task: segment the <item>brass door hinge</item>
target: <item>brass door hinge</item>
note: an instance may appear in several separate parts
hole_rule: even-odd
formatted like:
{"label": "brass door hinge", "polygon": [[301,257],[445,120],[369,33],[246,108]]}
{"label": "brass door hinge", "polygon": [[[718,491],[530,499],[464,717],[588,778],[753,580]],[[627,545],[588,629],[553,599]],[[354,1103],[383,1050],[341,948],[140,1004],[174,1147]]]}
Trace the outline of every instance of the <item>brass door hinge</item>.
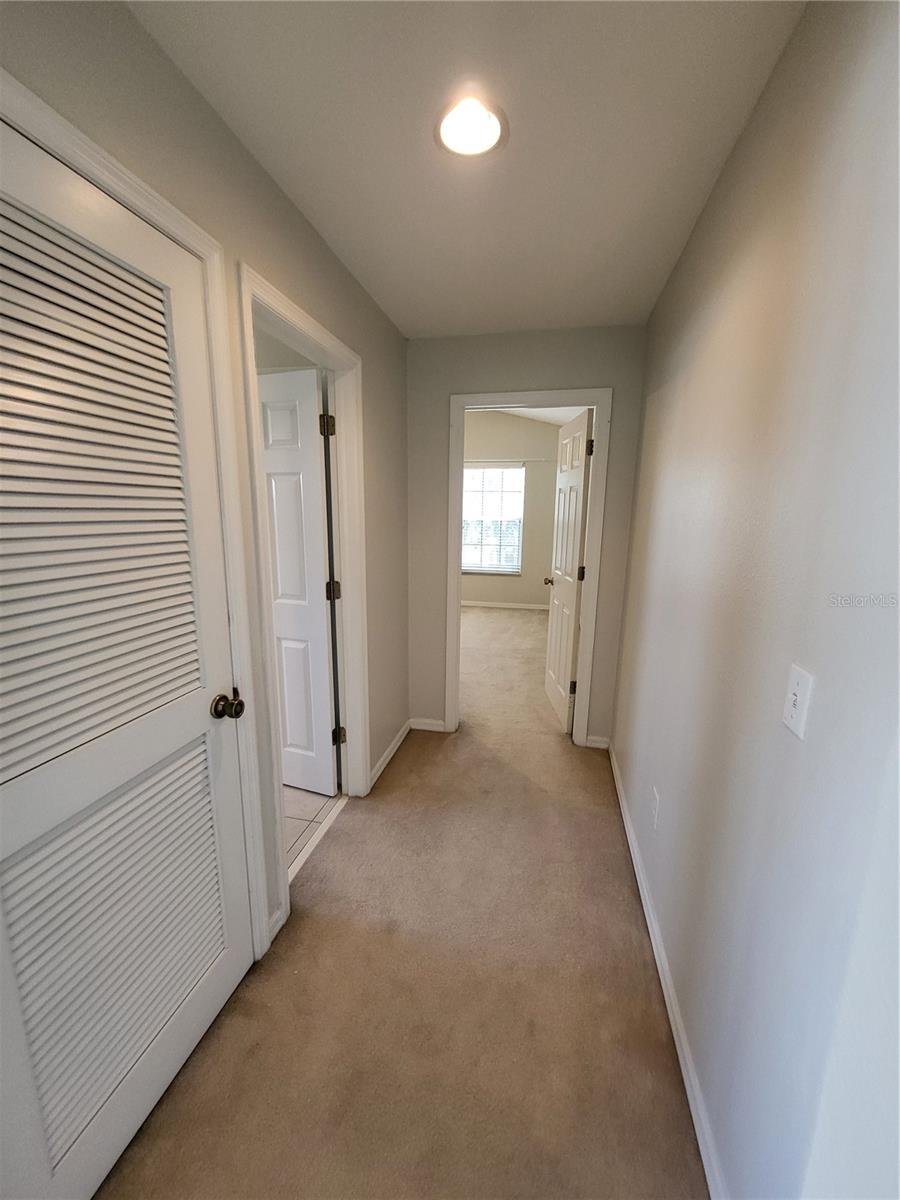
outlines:
{"label": "brass door hinge", "polygon": [[588,438],[586,444],[586,452],[587,456],[592,456],[594,452],[594,438]]}
{"label": "brass door hinge", "polygon": [[346,743],[347,737],[345,727],[341,726],[337,728],[332,729],[332,744],[334,745]]}
{"label": "brass door hinge", "polygon": [[320,434],[324,437],[335,435],[336,429],[335,417],[330,414],[319,413],[319,424]]}
{"label": "brass door hinge", "polygon": [[326,581],[325,589],[326,599],[328,601],[341,599],[341,585],[339,581],[333,580]]}
{"label": "brass door hinge", "polygon": [[570,695],[576,695],[576,681],[572,680],[574,681],[570,681],[569,692]]}
{"label": "brass door hinge", "polygon": [[577,574],[577,581],[584,581],[585,577],[585,566],[579,566]]}

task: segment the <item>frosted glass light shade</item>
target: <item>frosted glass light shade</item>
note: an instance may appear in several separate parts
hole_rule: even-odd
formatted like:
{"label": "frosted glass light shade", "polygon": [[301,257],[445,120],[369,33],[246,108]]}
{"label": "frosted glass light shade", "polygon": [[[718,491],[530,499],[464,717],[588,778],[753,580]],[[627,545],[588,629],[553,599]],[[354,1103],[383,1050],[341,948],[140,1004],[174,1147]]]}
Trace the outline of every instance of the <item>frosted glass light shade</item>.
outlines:
{"label": "frosted glass light shade", "polygon": [[499,116],[474,97],[466,97],[453,107],[442,119],[439,126],[439,138],[445,147],[455,153],[467,156],[480,155],[493,148],[499,141],[503,133],[503,124]]}

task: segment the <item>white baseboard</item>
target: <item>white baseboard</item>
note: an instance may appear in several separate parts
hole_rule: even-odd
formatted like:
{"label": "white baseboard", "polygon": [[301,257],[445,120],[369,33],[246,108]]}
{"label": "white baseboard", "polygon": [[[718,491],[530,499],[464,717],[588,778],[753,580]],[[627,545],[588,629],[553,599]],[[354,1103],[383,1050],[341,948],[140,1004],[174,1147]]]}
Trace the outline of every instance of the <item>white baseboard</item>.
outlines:
{"label": "white baseboard", "polygon": [[427,718],[412,718],[409,723],[410,729],[415,730],[438,732],[448,732],[446,721]]}
{"label": "white baseboard", "polygon": [[588,735],[584,744],[589,748],[608,749],[610,744],[610,739],[607,737],[601,737]]}
{"label": "white baseboard", "polygon": [[675,1043],[710,1195],[710,1200],[726,1200],[728,1193],[707,1110],[684,1025],[677,996],[651,895],[614,750],[610,748],[609,752],[615,784],[629,847]]}
{"label": "white baseboard", "polygon": [[545,611],[549,611],[549,605],[539,604],[508,603],[502,602],[485,602],[474,600],[461,600],[461,606],[492,608],[498,609],[538,610]]}
{"label": "white baseboard", "polygon": [[289,882],[293,881],[300,869],[336,818],[349,799],[349,795],[339,796],[336,803],[321,823],[313,835],[306,843],[301,851],[290,865],[288,871]]}
{"label": "white baseboard", "polygon": [[405,738],[411,727],[410,722],[406,720],[370,773],[369,787],[370,791]]}

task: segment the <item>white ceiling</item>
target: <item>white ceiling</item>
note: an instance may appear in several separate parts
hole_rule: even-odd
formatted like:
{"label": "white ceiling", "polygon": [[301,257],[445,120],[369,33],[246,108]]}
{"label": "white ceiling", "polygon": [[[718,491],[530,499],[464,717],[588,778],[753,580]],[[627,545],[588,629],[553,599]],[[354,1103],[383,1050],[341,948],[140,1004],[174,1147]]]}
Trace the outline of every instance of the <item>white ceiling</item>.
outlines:
{"label": "white ceiling", "polygon": [[[803,6],[786,2],[476,3],[190,2],[131,4],[138,18],[408,337],[635,323],[644,323]],[[481,159],[461,159],[436,147],[435,121],[469,83],[501,105],[511,124],[508,144]]]}
{"label": "white ceiling", "polygon": [[571,420],[584,411],[584,407],[536,408],[524,408],[519,407],[495,410],[506,414],[561,426]]}

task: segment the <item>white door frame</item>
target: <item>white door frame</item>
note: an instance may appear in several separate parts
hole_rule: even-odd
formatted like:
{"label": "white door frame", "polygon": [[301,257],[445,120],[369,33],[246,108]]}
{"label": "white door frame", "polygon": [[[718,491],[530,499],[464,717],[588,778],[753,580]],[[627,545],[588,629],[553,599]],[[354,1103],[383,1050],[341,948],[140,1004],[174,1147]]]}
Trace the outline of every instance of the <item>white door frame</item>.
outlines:
{"label": "white door frame", "polygon": [[[361,358],[246,264],[240,264],[241,313],[251,479],[254,502],[254,527],[257,552],[255,578],[264,647],[263,664],[270,715],[280,712],[274,653],[273,621],[263,585],[268,569],[268,521],[262,453],[262,427],[255,361],[254,318],[262,322],[267,331],[318,366],[333,372],[335,382],[332,411],[336,422],[332,468],[335,511],[335,567],[343,595],[338,603],[338,668],[342,721],[347,731],[347,741],[340,751],[344,793],[363,797],[370,789],[364,486],[361,371]],[[280,739],[275,721],[270,719],[269,753],[278,787],[274,799],[278,831],[282,828]],[[287,872],[284,868],[284,899],[287,904]]]}
{"label": "white door frame", "polygon": [[447,604],[446,623],[445,730],[455,731],[459,724],[462,504],[465,420],[465,411],[482,409],[588,407],[594,408],[594,449],[588,493],[588,522],[585,546],[585,577],[581,601],[581,629],[577,658],[577,684],[572,737],[577,745],[588,746],[588,726],[595,633],[613,388],[563,389],[450,395]]}
{"label": "white door frame", "polygon": [[[196,257],[203,266],[217,467],[222,519],[230,645],[233,676],[251,713],[254,708],[252,661],[245,582],[247,578],[241,530],[240,491],[229,352],[224,256],[221,246],[204,231],[5,71],[0,69],[0,117]],[[266,862],[260,798],[257,742],[253,718],[236,721],[254,956],[260,959],[271,943]]]}

